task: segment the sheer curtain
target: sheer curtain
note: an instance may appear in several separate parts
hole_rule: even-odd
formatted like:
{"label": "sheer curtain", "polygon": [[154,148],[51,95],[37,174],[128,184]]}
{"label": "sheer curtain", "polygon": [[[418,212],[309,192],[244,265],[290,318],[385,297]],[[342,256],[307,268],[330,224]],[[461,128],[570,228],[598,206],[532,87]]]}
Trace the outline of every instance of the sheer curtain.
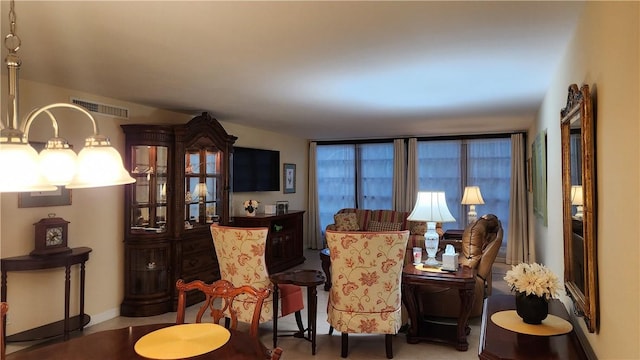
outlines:
{"label": "sheer curtain", "polygon": [[357,157],[356,186],[358,197],[356,206],[360,208],[369,209],[391,209],[393,205],[394,165],[394,148],[393,143],[357,144]]}
{"label": "sheer curtain", "polygon": [[337,144],[318,144],[317,149],[316,175],[317,179],[318,203],[321,232],[329,224],[333,223],[333,215],[342,208],[384,209],[392,209],[393,203],[394,173],[394,144],[388,141],[379,143]]}
{"label": "sheer curtain", "polygon": [[521,262],[531,262],[535,261],[535,248],[534,243],[529,241],[528,232],[528,221],[527,198],[525,167],[525,142],[523,134],[513,134],[511,138],[512,146],[511,165],[511,190],[510,194],[511,200],[509,211],[510,226],[507,233],[506,264],[517,264]]}
{"label": "sheer curtain", "polygon": [[343,208],[356,207],[356,194],[355,190],[356,170],[356,150],[354,144],[339,144],[337,145],[318,145],[316,153],[317,157],[316,165],[317,169],[316,175],[317,181],[318,205],[318,212],[320,220],[320,231],[324,231],[327,225],[333,223],[333,215],[339,210]]}
{"label": "sheer curtain", "polygon": [[393,178],[393,209],[399,211],[405,211],[406,206],[407,180],[406,174],[407,164],[405,143],[403,139],[394,139],[394,155]]}
{"label": "sheer curtain", "polygon": [[407,178],[406,182],[405,205],[404,211],[411,211],[415,205],[417,199],[418,187],[418,173],[417,138],[410,138],[408,142],[407,159]]}
{"label": "sheer curtain", "polygon": [[462,176],[461,165],[461,140],[430,140],[428,141],[418,141],[417,152],[418,157],[419,191],[444,191],[446,195],[446,199],[449,210],[453,216],[457,221],[443,224],[443,229],[462,229],[464,224],[461,220],[461,207],[458,205],[462,197],[461,188],[461,180]]}
{"label": "sheer curtain", "polygon": [[[509,189],[511,173],[511,142],[509,138],[492,138],[486,139],[423,140],[418,142],[419,172],[420,191],[445,191],[448,207],[457,222],[443,223],[443,229],[464,229],[467,224],[468,206],[460,204],[465,186],[479,185],[485,204],[476,206],[476,210],[479,216],[489,213],[495,214],[501,221],[506,232],[509,225]],[[504,258],[505,245],[502,257]]]}
{"label": "sheer curtain", "polygon": [[309,190],[308,195],[308,216],[307,239],[307,247],[313,249],[321,249],[325,247],[324,241],[320,225],[320,218],[318,202],[317,177],[317,142],[311,142],[309,146],[309,171],[308,186]]}

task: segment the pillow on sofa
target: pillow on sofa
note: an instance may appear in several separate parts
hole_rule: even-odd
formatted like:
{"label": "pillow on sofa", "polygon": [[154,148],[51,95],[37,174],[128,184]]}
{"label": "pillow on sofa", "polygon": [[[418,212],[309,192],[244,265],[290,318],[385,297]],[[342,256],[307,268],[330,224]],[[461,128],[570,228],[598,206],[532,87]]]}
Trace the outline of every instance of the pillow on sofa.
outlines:
{"label": "pillow on sofa", "polygon": [[381,222],[373,220],[371,220],[370,222],[369,220],[367,231],[377,232],[384,231],[400,231],[402,226],[402,223],[385,222]]}
{"label": "pillow on sofa", "polygon": [[357,221],[357,217],[355,213],[341,213],[334,215],[334,222],[336,226],[336,231],[359,231],[360,229]]}
{"label": "pillow on sofa", "polygon": [[408,225],[410,232],[410,234],[415,235],[423,235],[423,237],[426,232],[427,228],[426,222],[420,221],[410,221],[409,220]]}

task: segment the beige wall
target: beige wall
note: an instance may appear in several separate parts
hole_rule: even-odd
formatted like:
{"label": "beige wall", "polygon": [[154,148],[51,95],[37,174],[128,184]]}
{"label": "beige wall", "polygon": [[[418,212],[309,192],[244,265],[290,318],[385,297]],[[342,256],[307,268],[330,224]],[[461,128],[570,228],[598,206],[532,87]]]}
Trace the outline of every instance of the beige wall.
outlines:
{"label": "beige wall", "polygon": [[[72,206],[28,208],[18,208],[18,195],[14,193],[0,194],[0,256],[7,257],[27,254],[33,249],[34,223],[52,212],[70,222],[68,243],[70,247],[88,246],[93,249],[86,267],[86,312],[92,316],[92,324],[118,316],[120,304],[123,298],[123,251],[124,192],[122,186],[72,190]],[[12,272],[8,274],[8,301],[11,305],[6,333],[11,334],[62,319],[64,315],[64,268],[46,271]],[[95,115],[101,133],[110,137],[113,145],[122,153],[124,149],[124,135],[119,125],[123,123],[185,123],[194,116],[171,112],[32,82],[20,80],[20,113],[23,117],[33,108],[55,102],[68,102],[72,96],[97,102],[125,107],[130,110],[130,121]],[[235,194],[233,201],[236,206],[247,198],[258,199],[262,204],[288,199],[291,209],[306,209],[307,142],[303,139],[298,139],[222,122],[227,132],[238,137],[237,145],[277,150],[281,150],[281,162],[297,164],[297,191],[294,195],[277,192]],[[60,135],[79,148],[92,130],[89,122],[71,111],[60,113]],[[53,134],[45,115],[34,122],[29,141],[45,141]],[[78,314],[78,305],[77,281],[79,272],[76,265],[72,274],[71,314]],[[7,98],[4,86],[1,99]],[[44,308],[48,311],[33,311]],[[2,84],[8,80],[3,76]]]}
{"label": "beige wall", "polygon": [[[599,284],[600,325],[597,333],[589,334],[581,318],[577,321],[599,359],[640,359],[639,340],[640,308],[638,304],[640,280],[638,234],[640,213],[638,203],[639,195],[639,148],[638,144],[640,117],[640,68],[639,45],[640,7],[638,2],[588,2],[572,40],[540,110],[534,134],[546,129],[548,136],[548,226],[544,227],[540,220],[532,218],[535,231],[537,261],[547,264],[559,275],[563,274],[561,178],[561,152],[559,130],[559,111],[566,105],[567,89],[570,84],[589,84],[594,95],[596,132],[597,241]],[[564,297],[565,304],[570,305],[569,299]]]}
{"label": "beige wall", "polygon": [[[289,201],[289,209],[304,210],[307,208],[307,181],[308,143],[306,139],[297,138],[276,133],[234,124],[227,122],[221,121],[221,123],[228,133],[233,134],[239,138],[234,145],[245,147],[249,147],[280,151],[281,187],[281,191],[240,193],[233,193],[231,198],[233,215],[244,215],[244,210],[242,204],[245,200],[254,199],[260,202],[258,212],[264,212],[264,205],[269,204],[275,204],[276,201]],[[283,194],[282,164],[291,163],[296,165],[296,193],[290,194]]]}

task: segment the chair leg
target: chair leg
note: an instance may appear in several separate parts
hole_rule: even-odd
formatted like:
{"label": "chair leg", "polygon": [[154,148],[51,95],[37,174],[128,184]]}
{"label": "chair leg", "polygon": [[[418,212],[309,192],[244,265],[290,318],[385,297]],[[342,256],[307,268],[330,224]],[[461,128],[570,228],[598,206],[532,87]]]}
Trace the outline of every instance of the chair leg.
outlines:
{"label": "chair leg", "polygon": [[344,358],[346,358],[348,354],[348,333],[343,332],[342,335],[341,353],[341,357]]}
{"label": "chair leg", "polygon": [[230,325],[230,323],[231,319],[227,317],[225,317],[225,328],[229,329]]}
{"label": "chair leg", "polygon": [[303,324],[302,321],[301,313],[300,311],[296,311],[295,313],[295,317],[298,328],[300,333],[304,336],[305,329]]}
{"label": "chair leg", "polygon": [[392,343],[392,334],[385,334],[385,335],[386,355],[388,359],[392,359],[393,358]]}

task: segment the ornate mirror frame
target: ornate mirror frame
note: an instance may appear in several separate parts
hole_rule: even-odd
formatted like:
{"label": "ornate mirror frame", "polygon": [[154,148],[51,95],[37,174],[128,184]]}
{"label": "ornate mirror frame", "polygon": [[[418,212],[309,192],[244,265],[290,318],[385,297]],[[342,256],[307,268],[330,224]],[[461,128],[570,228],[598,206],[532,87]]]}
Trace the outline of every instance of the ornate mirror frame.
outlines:
{"label": "ornate mirror frame", "polygon": [[576,313],[584,318],[589,332],[595,332],[598,324],[598,295],[596,241],[595,227],[596,223],[595,176],[595,138],[592,99],[588,85],[584,85],[580,88],[575,84],[571,84],[568,90],[567,105],[561,112],[562,175],[564,255],[564,271],[565,287],[574,304]]}

